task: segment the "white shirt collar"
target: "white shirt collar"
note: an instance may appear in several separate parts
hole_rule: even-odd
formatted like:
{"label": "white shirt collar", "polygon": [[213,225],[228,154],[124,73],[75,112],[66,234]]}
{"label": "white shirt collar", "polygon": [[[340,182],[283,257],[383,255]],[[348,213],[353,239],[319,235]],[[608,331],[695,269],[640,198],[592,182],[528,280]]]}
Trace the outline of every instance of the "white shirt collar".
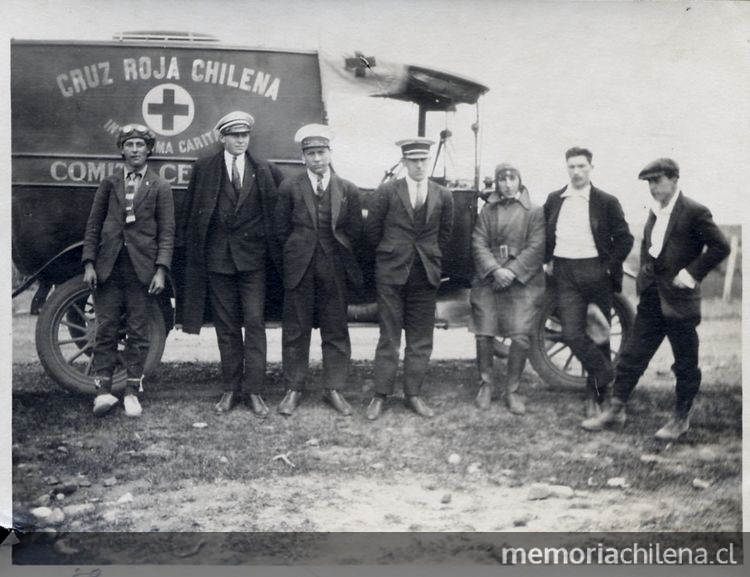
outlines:
{"label": "white shirt collar", "polygon": [[652,206],[652,210],[655,215],[667,215],[672,213],[675,204],[681,192],[679,189],[672,197],[670,201],[666,206],[662,207],[658,202],[654,201]]}
{"label": "white shirt collar", "polygon": [[[319,176],[308,169],[306,171],[314,192],[316,190]],[[331,171],[332,170],[328,169],[322,178],[322,185],[324,189],[327,189],[330,181],[331,175]]]}
{"label": "white shirt collar", "polygon": [[588,201],[590,197],[591,187],[590,183],[583,188],[579,189],[574,188],[572,185],[568,185],[562,194],[562,198],[565,198],[575,196],[583,198]]}
{"label": "white shirt collar", "polygon": [[147,164],[146,164],[139,170],[131,170],[126,164],[124,167],[124,178],[127,179],[128,174],[132,172],[135,174],[139,174],[141,177],[141,181],[144,178],[147,170]]}
{"label": "white shirt collar", "polygon": [[427,185],[428,179],[426,178],[419,182],[413,179],[407,174],[405,177],[408,186],[410,190],[416,191],[416,188],[418,184],[422,190],[427,191]]}

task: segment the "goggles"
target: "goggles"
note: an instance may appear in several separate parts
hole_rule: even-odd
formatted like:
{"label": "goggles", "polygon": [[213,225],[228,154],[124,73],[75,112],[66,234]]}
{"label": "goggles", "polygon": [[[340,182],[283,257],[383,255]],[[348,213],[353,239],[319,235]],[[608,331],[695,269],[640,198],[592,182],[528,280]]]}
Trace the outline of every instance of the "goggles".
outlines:
{"label": "goggles", "polygon": [[118,133],[117,142],[119,148],[125,141],[131,138],[138,137],[142,138],[149,146],[153,146],[155,139],[154,133],[146,126],[139,124],[128,124],[121,127]]}

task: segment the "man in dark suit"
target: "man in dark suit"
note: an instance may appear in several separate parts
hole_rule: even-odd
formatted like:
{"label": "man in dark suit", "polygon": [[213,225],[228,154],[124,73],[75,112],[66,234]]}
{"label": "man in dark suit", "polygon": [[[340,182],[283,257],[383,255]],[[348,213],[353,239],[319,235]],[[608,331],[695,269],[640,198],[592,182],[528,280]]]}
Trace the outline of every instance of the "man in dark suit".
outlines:
{"label": "man in dark suit", "polygon": [[352,409],[340,392],[347,384],[351,349],[347,320],[347,288],[357,291],[362,286],[362,276],[354,254],[362,233],[362,219],[358,189],[354,184],[340,177],[331,170],[330,128],[319,124],[310,124],[299,129],[294,140],[300,144],[306,171],[295,178],[285,180],[280,187],[275,214],[276,233],[283,251],[284,295],[282,330],[282,358],[288,389],[278,409],[279,413],[288,416],[294,412],[302,396],[309,365],[310,336],[313,326],[320,327],[325,388],[324,399],[343,416],[351,415]]}
{"label": "man in dark suit", "polygon": [[251,129],[255,121],[251,115],[241,111],[234,111],[221,118],[215,127],[223,147],[223,151],[195,163],[184,202],[181,237],[184,241],[186,256],[183,323],[183,331],[198,334],[204,321],[204,305],[208,294],[220,352],[224,393],[214,409],[219,413],[229,412],[240,399],[243,391],[249,396],[249,404],[256,415],[264,417],[269,413],[262,396],[266,365],[266,339],[264,319],[267,260],[280,268],[280,256],[273,232],[273,214],[278,184],[281,180],[280,172],[267,162],[253,158],[248,151]]}
{"label": "man in dark suit", "polygon": [[591,185],[592,154],[588,149],[575,147],[568,150],[565,155],[570,182],[565,188],[549,194],[544,206],[546,222],[546,260],[556,294],[558,313],[562,327],[563,339],[587,372],[587,397],[584,412],[588,418],[598,414],[614,376],[610,355],[609,339],[597,345],[586,333],[587,316],[592,309],[609,322],[612,304],[612,293],[622,291],[623,263],[632,248],[633,240],[619,201],[613,196]]}
{"label": "man in dark suit", "polygon": [[442,257],[446,250],[452,234],[453,218],[453,200],[451,191],[428,180],[431,140],[420,138],[398,141],[408,176],[385,184],[374,191],[365,226],[367,240],[376,252],[376,287],[380,335],[375,357],[375,394],[366,411],[367,419],[374,420],[381,416],[386,396],[393,394],[398,363],[402,328],[406,335],[404,366],[404,390],[408,406],[420,416],[431,418],[435,413],[421,398],[421,391],[432,350],[436,295],[440,284]]}
{"label": "man in dark suit", "polygon": [[146,126],[136,124],[123,126],[118,132],[117,145],[124,159],[124,170],[118,170],[103,180],[96,192],[86,228],[82,258],[85,270],[84,281],[95,293],[97,328],[93,362],[97,395],[94,402],[94,415],[103,416],[120,400],[112,394],[112,377],[117,360],[117,347],[122,311],[126,316],[126,344],[123,356],[127,375],[123,401],[127,417],[141,417],[142,411],[137,395],[142,391],[143,368],[148,348],[148,316],[151,311],[151,297],[163,291],[173,252],[175,228],[173,200],[170,185],[146,164],[155,143],[155,136]]}
{"label": "man in dark suit", "polygon": [[655,201],[646,223],[641,248],[639,273],[637,279],[639,302],[633,329],[619,360],[611,405],[600,417],[585,420],[582,425],[587,431],[597,431],[614,424],[623,425],[626,419],[625,405],[631,393],[665,336],[670,341],[675,361],[672,368],[676,378],[676,401],[673,417],[654,435],[661,440],[676,440],[689,429],[689,413],[699,389],[702,375],[698,363],[699,340],[696,329],[701,319],[701,280],[727,256],[730,250],[727,241],[714,222],[709,209],[684,195],[679,189],[679,167],[673,159],[661,158],[647,165],[639,174],[639,179],[648,181],[651,194]]}

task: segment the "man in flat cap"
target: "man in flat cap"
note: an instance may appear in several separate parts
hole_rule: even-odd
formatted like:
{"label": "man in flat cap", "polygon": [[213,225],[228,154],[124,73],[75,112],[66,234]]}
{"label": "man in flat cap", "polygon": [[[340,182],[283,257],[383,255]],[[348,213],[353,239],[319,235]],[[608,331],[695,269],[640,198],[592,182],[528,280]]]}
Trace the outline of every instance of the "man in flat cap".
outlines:
{"label": "man in flat cap", "polygon": [[375,357],[375,394],[366,411],[367,419],[375,420],[382,414],[386,397],[394,392],[402,330],[406,336],[404,367],[404,390],[408,406],[420,416],[431,418],[435,413],[422,399],[422,386],[432,351],[436,296],[441,276],[441,261],[452,235],[453,217],[453,198],[449,190],[427,179],[432,140],[418,138],[398,141],[407,171],[406,177],[383,184],[374,192],[365,226],[367,240],[376,252],[376,287],[380,335]]}
{"label": "man in flat cap", "polygon": [[149,346],[148,319],[154,311],[152,299],[163,291],[166,285],[166,275],[172,260],[175,231],[173,200],[170,185],[148,166],[147,161],[155,145],[155,135],[148,127],[138,124],[130,124],[119,128],[117,145],[124,160],[124,168],[105,178],[97,189],[87,223],[83,248],[84,282],[94,291],[98,326],[93,358],[93,365],[97,392],[93,409],[94,415],[102,416],[111,410],[120,400],[112,394],[112,379],[117,363],[117,349],[122,314],[125,313],[126,343],[123,356],[126,372],[126,383],[123,399],[125,414],[129,417],[141,417],[142,411],[138,396],[142,389],[143,370]]}
{"label": "man in flat cap", "polygon": [[331,146],[332,133],[326,125],[310,124],[299,129],[294,140],[300,145],[306,170],[297,177],[285,180],[280,187],[275,213],[276,233],[283,251],[284,297],[282,320],[282,357],[287,386],[286,393],[278,408],[280,414],[290,416],[299,404],[308,374],[310,340],[312,327],[320,327],[325,392],[323,397],[336,411],[345,416],[351,415],[352,409],[340,392],[347,386],[351,349],[347,320],[348,290],[360,290],[363,279],[354,253],[362,235],[362,217],[358,189],[356,185],[338,176],[331,168]]}
{"label": "man in flat cap", "polygon": [[548,265],[548,272],[554,285],[563,338],[587,373],[587,391],[584,409],[586,417],[598,416],[614,376],[608,334],[598,343],[592,339],[591,331],[587,332],[587,319],[600,318],[609,323],[614,292],[622,291],[623,263],[632,248],[634,240],[624,216],[622,208],[616,197],[594,186],[591,181],[592,153],[587,148],[574,147],[566,151],[565,157],[570,183],[560,190],[550,193],[544,205],[546,224],[546,242],[545,261]]}
{"label": "man in flat cap", "polygon": [[610,407],[598,417],[583,421],[582,426],[589,431],[599,431],[611,425],[623,425],[626,419],[625,405],[632,391],[665,337],[669,340],[675,360],[672,369],[676,378],[676,401],[672,417],[655,435],[658,440],[674,441],[689,430],[689,413],[700,386],[702,374],[698,364],[699,340],[696,329],[701,319],[701,280],[727,256],[730,250],[726,239],[714,222],[708,208],[685,196],[679,189],[679,167],[673,159],[661,158],[648,164],[639,174],[639,179],[648,181],[654,202],[645,225],[640,256],[640,268],[636,283],[639,300],[634,326],[619,359]]}
{"label": "man in flat cap", "polygon": [[215,408],[218,413],[227,413],[240,401],[243,390],[254,413],[262,418],[269,413],[262,396],[266,364],[266,340],[264,318],[267,264],[269,260],[280,269],[280,254],[273,232],[273,213],[281,174],[273,165],[249,155],[248,149],[254,118],[244,111],[233,111],[221,118],[215,126],[223,149],[216,154],[198,161],[194,166],[184,203],[181,234],[186,250],[185,282],[183,312],[183,331],[198,334],[204,321],[204,304],[208,295],[221,358],[223,393]]}

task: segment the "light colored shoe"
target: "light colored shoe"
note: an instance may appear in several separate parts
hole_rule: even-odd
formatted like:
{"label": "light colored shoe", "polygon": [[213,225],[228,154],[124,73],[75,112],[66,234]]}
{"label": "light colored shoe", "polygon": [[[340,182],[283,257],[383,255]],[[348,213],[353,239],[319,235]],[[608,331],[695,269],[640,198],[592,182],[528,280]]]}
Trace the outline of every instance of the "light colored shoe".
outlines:
{"label": "light colored shoe", "polygon": [[110,393],[104,393],[96,396],[94,401],[93,414],[98,417],[104,416],[106,414],[119,402],[119,399]]}
{"label": "light colored shoe", "polygon": [[689,415],[674,415],[664,426],[655,433],[655,438],[665,441],[673,441],[677,439],[689,430]]}
{"label": "light colored shoe", "polygon": [[526,413],[526,409],[525,405],[517,393],[513,392],[508,392],[505,398],[507,406],[511,413],[518,415],[523,415]]}
{"label": "light colored shoe", "polygon": [[493,391],[493,385],[485,381],[482,381],[479,389],[477,394],[475,398],[475,403],[478,408],[482,410],[486,410],[490,408]]}
{"label": "light colored shoe", "polygon": [[608,408],[602,412],[598,416],[586,419],[581,424],[582,428],[590,432],[598,432],[608,427],[615,426],[623,427],[626,421],[625,405],[620,399],[613,398]]}
{"label": "light colored shoe", "polygon": [[142,408],[136,395],[132,394],[124,396],[124,406],[126,417],[137,418],[141,417],[142,413]]}

